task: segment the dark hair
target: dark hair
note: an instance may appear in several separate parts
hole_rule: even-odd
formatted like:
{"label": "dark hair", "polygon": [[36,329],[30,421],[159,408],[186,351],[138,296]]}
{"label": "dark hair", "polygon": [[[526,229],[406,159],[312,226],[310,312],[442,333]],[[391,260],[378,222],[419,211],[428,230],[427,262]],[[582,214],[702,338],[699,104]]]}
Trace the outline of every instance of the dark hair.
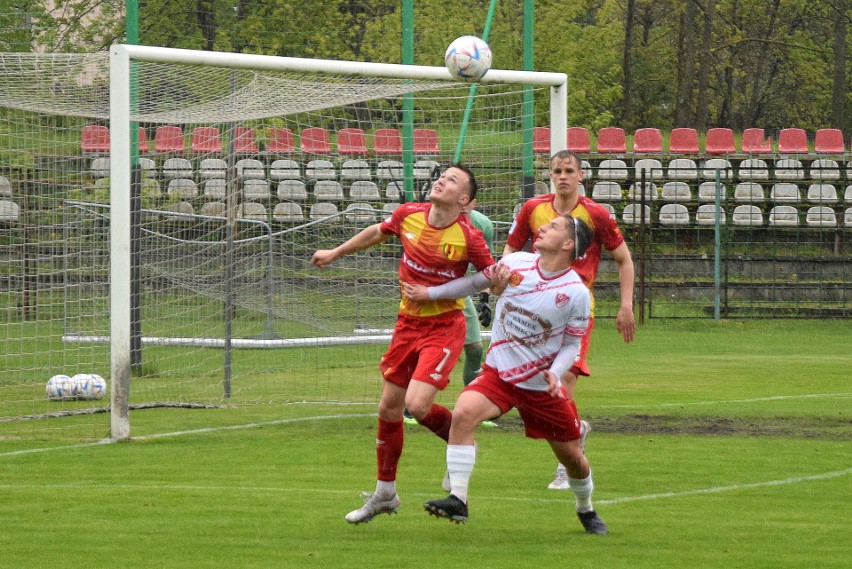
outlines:
{"label": "dark hair", "polygon": [[476,180],[475,176],[471,169],[467,166],[461,163],[456,162],[450,165],[449,167],[453,167],[458,169],[464,172],[468,176],[470,189],[469,194],[470,201],[473,201],[476,197],[478,189],[478,184]]}
{"label": "dark hair", "polygon": [[574,252],[574,260],[583,256],[591,244],[593,236],[593,232],[589,226],[582,220],[567,214],[563,216],[569,223],[569,234],[575,243]]}
{"label": "dark hair", "polygon": [[551,166],[554,161],[558,160],[573,159],[578,169],[582,168],[582,160],[578,154],[572,151],[565,149],[567,150],[561,150],[552,155],[550,161]]}

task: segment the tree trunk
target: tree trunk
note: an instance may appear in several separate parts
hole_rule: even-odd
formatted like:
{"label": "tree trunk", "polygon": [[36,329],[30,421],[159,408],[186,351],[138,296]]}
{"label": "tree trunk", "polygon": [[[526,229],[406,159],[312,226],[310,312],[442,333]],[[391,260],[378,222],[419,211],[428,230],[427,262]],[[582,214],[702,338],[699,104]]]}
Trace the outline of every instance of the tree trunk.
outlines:
{"label": "tree trunk", "polygon": [[709,92],[708,94],[710,76],[714,66],[711,61],[711,53],[712,31],[715,7],[715,0],[707,0],[705,7],[702,46],[702,53],[698,68],[698,77],[696,107],[696,117],[694,128],[703,131],[707,129],[709,106]]}
{"label": "tree trunk", "polygon": [[623,91],[622,119],[620,122],[625,125],[633,123],[635,119],[633,109],[633,93],[634,87],[633,83],[632,64],[633,34],[635,19],[635,0],[627,0],[625,23],[625,36],[623,52]]}
{"label": "tree trunk", "polygon": [[852,128],[852,124],[846,123],[846,117],[845,108],[847,91],[846,68],[846,38],[847,20],[850,6],[848,0],[836,0],[836,8],[838,13],[834,14],[833,41],[833,65],[831,111],[830,123],[833,128],[837,128],[848,132]]}
{"label": "tree trunk", "polygon": [[679,57],[679,70],[678,93],[675,112],[675,126],[685,126],[691,124],[694,115],[692,111],[692,93],[694,85],[695,69],[695,26],[696,4],[694,0],[687,0],[685,12],[682,19],[682,42]]}

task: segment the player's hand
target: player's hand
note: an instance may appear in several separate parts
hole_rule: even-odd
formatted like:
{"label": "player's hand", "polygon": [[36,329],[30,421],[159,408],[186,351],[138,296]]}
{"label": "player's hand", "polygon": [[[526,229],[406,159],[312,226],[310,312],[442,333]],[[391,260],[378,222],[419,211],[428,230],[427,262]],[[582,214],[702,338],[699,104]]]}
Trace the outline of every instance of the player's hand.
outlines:
{"label": "player's hand", "polygon": [[505,289],[508,285],[511,276],[511,272],[509,268],[501,262],[498,262],[494,267],[491,273],[491,280],[492,284],[490,290],[491,294],[499,296]]}
{"label": "player's hand", "polygon": [[475,307],[477,311],[479,321],[481,326],[487,327],[491,324],[493,319],[492,315],[492,311],[489,304],[489,295],[486,291],[479,294],[479,299]]}
{"label": "player's hand", "polygon": [[616,330],[621,333],[624,339],[625,343],[630,343],[634,339],[635,333],[635,321],[632,307],[621,307],[617,315],[616,322]]}
{"label": "player's hand", "polygon": [[318,268],[322,268],[332,263],[336,258],[334,250],[318,250],[312,255],[311,263]]}
{"label": "player's hand", "polygon": [[546,370],[543,372],[548,384],[547,392],[550,396],[564,399],[566,397],[560,380],[551,370]]}
{"label": "player's hand", "polygon": [[402,282],[402,286],[404,295],[416,303],[421,304],[425,303],[429,301],[428,289],[425,285],[406,283],[408,282]]}

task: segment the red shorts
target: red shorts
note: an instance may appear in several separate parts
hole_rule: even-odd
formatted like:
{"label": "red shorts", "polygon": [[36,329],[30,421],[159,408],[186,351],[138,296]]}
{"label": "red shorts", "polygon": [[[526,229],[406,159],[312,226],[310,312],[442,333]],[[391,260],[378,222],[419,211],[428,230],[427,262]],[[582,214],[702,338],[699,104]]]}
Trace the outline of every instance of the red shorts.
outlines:
{"label": "red shorts", "polygon": [[423,318],[399,315],[390,344],[379,365],[385,380],[406,388],[411,380],[419,381],[433,385],[441,391],[449,384],[449,376],[460,356],[463,349],[466,333],[465,318],[462,310],[437,317]]}
{"label": "red shorts", "polygon": [[588,321],[588,326],[586,332],[582,338],[579,351],[572,366],[569,371],[577,377],[581,376],[591,376],[586,362],[586,358],[594,325],[594,317],[590,317]]}
{"label": "red shorts", "polygon": [[581,438],[580,421],[575,407],[570,399],[553,397],[546,392],[522,389],[500,379],[494,368],[483,365],[483,371],[464,389],[480,393],[501,409],[501,415],[513,408],[517,408],[525,427],[525,435],[530,438],[554,441],[572,441]]}

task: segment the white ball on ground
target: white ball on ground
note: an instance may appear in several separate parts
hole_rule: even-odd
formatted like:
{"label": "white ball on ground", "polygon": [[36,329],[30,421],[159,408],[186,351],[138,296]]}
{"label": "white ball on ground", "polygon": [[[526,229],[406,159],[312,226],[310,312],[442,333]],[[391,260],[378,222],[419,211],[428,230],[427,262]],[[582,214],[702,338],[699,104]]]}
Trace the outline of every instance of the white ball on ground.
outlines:
{"label": "white ball on ground", "polygon": [[62,374],[58,374],[50,377],[46,385],[46,392],[48,399],[55,401],[73,399],[77,397],[75,383],[68,375]]}
{"label": "white ball on ground", "polygon": [[90,400],[97,400],[103,398],[107,390],[106,380],[98,374],[81,373],[83,374],[77,374],[71,378],[71,381],[77,385],[77,397],[81,399]]}

